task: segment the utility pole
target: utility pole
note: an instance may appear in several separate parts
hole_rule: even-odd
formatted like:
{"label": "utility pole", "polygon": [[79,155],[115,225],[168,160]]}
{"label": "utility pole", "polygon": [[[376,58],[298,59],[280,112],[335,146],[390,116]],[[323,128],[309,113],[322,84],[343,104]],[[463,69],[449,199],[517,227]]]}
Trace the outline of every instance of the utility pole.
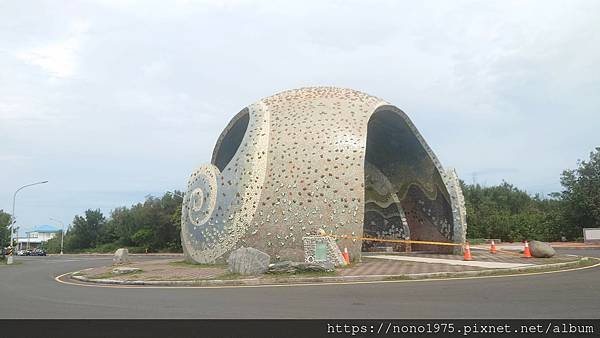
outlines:
{"label": "utility pole", "polygon": [[61,224],[62,228],[61,233],[61,246],[60,255],[63,255],[64,241],[64,222],[61,221],[57,219],[52,218],[48,218]]}
{"label": "utility pole", "polygon": [[16,196],[19,191],[27,187],[33,186],[36,185],[48,183],[48,181],[40,181],[42,182],[38,182],[29,184],[22,186],[15,191],[13,195],[13,201],[11,217],[11,232],[10,243],[9,248],[12,248],[11,253],[8,257],[7,262],[7,264],[13,264],[14,251],[15,251],[13,247],[15,229],[19,229],[15,226],[16,221],[15,210]]}

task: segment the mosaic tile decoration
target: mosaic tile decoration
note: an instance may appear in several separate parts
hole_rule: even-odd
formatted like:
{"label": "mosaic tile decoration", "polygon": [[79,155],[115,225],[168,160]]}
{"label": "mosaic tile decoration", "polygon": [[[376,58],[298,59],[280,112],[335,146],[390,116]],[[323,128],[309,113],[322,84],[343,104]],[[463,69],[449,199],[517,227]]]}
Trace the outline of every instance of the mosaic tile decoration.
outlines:
{"label": "mosaic tile decoration", "polygon": [[[460,187],[445,170],[405,113],[383,100],[355,90],[330,87],[312,87],[286,91],[261,100],[240,111],[223,131],[214,149],[212,161],[194,171],[189,179],[182,209],[182,243],[187,259],[201,263],[223,262],[231,251],[242,246],[255,248],[270,254],[273,260],[304,260],[303,238],[319,228],[330,234],[360,237],[367,233],[386,238],[412,238],[416,236],[430,236],[447,241],[461,241],[467,225],[461,217],[464,206],[460,204]],[[347,247],[352,257],[360,257],[362,246],[361,240],[345,239],[337,241],[340,248]],[[372,137],[374,144],[386,143],[381,147],[367,147]],[[379,127],[385,135],[375,136]]]}

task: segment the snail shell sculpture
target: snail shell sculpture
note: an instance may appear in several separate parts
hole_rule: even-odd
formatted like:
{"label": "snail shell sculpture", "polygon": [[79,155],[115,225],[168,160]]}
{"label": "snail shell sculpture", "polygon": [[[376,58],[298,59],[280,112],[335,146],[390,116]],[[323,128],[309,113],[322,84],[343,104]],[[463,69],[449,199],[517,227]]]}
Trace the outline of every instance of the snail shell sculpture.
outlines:
{"label": "snail shell sculpture", "polygon": [[[330,87],[313,87],[286,91],[261,100],[241,110],[231,121],[222,133],[215,146],[211,163],[203,165],[191,173],[183,203],[181,235],[186,259],[201,263],[223,262],[231,251],[242,246],[256,248],[269,254],[275,259],[304,260],[303,237],[322,228],[327,234],[351,237],[337,241],[341,248],[347,247],[352,257],[360,257],[361,249],[367,250],[376,243],[359,239],[365,237],[452,242],[463,242],[466,231],[464,202],[456,174],[453,170],[445,171],[432,151],[404,112],[380,99],[355,90]],[[451,247],[413,244],[411,249],[442,252],[451,251]]]}

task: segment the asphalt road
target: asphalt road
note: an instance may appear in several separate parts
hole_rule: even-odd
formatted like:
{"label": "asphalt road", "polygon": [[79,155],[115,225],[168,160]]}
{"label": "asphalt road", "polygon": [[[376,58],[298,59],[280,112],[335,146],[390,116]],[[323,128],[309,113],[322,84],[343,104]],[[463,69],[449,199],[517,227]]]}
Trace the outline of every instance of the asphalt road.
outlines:
{"label": "asphalt road", "polygon": [[[110,257],[65,256],[61,257],[16,257],[23,264],[0,267],[0,318],[381,318],[600,318],[600,267],[577,271],[528,276],[478,279],[374,284],[205,289],[195,288],[107,288],[59,284],[54,279],[57,275],[93,266],[110,264]],[[600,257],[600,250],[562,250],[563,253]]]}

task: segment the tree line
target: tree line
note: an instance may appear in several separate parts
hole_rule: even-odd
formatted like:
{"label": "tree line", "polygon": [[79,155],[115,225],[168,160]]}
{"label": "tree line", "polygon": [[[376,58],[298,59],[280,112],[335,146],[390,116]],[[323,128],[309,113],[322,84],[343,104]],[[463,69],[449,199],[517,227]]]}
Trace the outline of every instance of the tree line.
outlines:
{"label": "tree line", "polygon": [[560,180],[563,190],[559,192],[550,194],[550,198],[538,195],[532,196],[508,183],[504,182],[498,186],[486,187],[475,185],[462,184],[467,213],[467,238],[496,238],[506,241],[519,241],[525,239],[536,239],[545,241],[582,240],[582,228],[600,227],[600,146],[590,153],[589,161],[578,161],[577,168],[572,170],[564,170]]}
{"label": "tree line", "polygon": [[[72,225],[65,235],[64,242],[64,252],[82,252],[86,251],[111,252],[120,247],[128,247],[131,252],[181,252],[180,230],[181,218],[182,194],[178,191],[165,193],[161,198],[147,196],[144,202],[136,204],[130,207],[120,207],[111,211],[108,218],[98,209],[85,211],[84,215],[77,215],[73,220]],[[60,235],[47,242],[46,249],[50,252],[60,252]]]}
{"label": "tree line", "polygon": [[1,208],[0,211],[0,251],[2,251],[1,249],[9,245],[10,239],[10,232],[9,227],[11,219],[11,215],[3,210]]}
{"label": "tree line", "polygon": [[[562,171],[561,179],[562,191],[550,194],[549,198],[538,195],[533,196],[507,182],[489,187],[461,182],[467,211],[467,237],[472,239],[477,238],[496,238],[505,241],[519,241],[525,239],[536,239],[546,241],[581,240],[583,228],[600,227],[600,146],[590,153],[590,158],[586,161],[578,161],[576,169]],[[90,251],[109,252],[121,247],[127,247],[134,252],[181,252],[180,232],[182,195],[179,191],[165,193],[161,198],[149,196],[142,202],[129,207],[120,207],[111,211],[107,218],[99,209],[91,209],[73,219],[72,225],[65,235],[65,252],[77,252]],[[7,228],[10,221],[10,214],[0,210],[0,242],[9,243],[9,232]],[[50,252],[55,253],[60,251],[60,235],[46,243],[46,249]]]}

